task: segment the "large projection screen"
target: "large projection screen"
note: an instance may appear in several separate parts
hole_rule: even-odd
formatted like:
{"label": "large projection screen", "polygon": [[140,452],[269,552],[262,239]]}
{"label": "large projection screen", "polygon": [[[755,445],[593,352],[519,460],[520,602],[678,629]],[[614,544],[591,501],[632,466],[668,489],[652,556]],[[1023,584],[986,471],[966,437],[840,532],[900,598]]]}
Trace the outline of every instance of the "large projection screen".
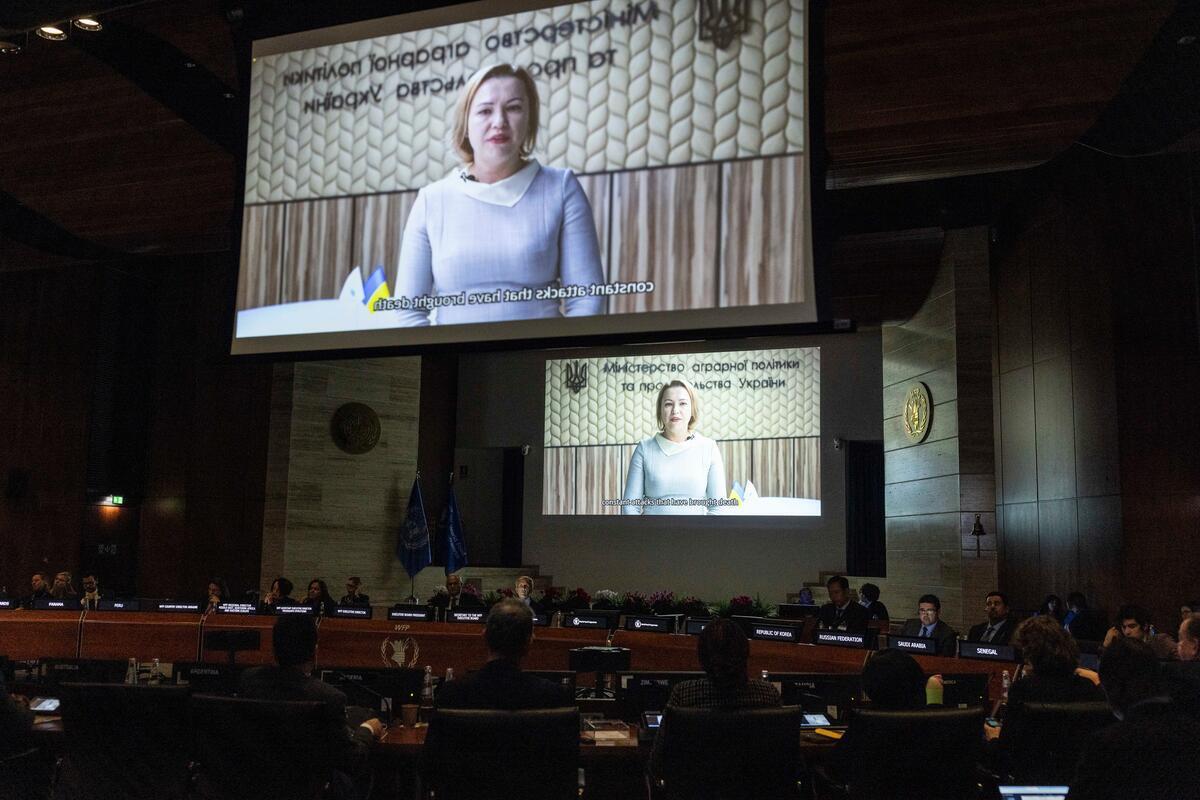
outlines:
{"label": "large projection screen", "polygon": [[[232,352],[238,354],[556,338],[804,323],[816,321],[809,196],[806,13],[804,0],[644,2],[556,4],[474,3],[258,41],[254,45],[239,281]],[[456,103],[477,69],[502,62],[526,68],[537,87],[540,115],[534,165],[498,185],[480,188],[450,142]]]}

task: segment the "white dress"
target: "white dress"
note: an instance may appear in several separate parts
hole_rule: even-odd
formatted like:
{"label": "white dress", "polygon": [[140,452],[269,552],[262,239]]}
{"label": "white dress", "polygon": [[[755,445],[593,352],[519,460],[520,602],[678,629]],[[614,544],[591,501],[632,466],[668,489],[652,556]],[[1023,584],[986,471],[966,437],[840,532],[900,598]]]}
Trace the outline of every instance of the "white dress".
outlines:
{"label": "white dress", "polygon": [[718,507],[703,501],[726,498],[726,482],[722,459],[716,442],[695,432],[683,443],[671,442],[660,433],[637,444],[629,465],[623,500],[644,502],[623,504],[622,514],[668,515],[673,514],[715,514]]}
{"label": "white dress", "polygon": [[[436,307],[437,325],[601,314],[605,297],[601,294],[567,298],[519,299],[497,302],[469,302],[499,291],[543,290],[556,286],[585,288],[605,282],[591,207],[575,175],[569,170],[545,167],[533,159],[514,175],[490,185],[466,179],[463,169],[420,190],[406,224],[400,254],[395,298],[437,297],[469,301]],[[430,307],[396,311],[403,326],[431,325]]]}

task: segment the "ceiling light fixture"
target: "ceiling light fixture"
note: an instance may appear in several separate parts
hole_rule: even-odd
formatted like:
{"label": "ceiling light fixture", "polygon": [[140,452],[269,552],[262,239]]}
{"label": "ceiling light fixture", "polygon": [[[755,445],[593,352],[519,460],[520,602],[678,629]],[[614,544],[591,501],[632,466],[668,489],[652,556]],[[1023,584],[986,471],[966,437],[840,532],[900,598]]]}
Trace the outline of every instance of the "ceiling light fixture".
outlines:
{"label": "ceiling light fixture", "polygon": [[21,52],[23,48],[22,45],[15,41],[0,40],[0,55],[13,55]]}
{"label": "ceiling light fixture", "polygon": [[102,24],[96,19],[88,17],[74,19],[73,23],[78,29],[88,32],[97,32],[103,29]]}
{"label": "ceiling light fixture", "polygon": [[36,31],[37,35],[44,39],[52,41],[61,41],[67,39],[68,35],[66,30],[66,26],[55,25],[46,25],[39,27]]}

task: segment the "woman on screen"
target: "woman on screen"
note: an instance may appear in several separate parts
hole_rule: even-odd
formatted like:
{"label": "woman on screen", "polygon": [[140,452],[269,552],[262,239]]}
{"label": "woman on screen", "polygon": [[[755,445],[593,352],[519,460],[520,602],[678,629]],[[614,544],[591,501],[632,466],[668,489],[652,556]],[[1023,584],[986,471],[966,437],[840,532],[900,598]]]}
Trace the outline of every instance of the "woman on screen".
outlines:
{"label": "woman on screen", "polygon": [[398,312],[403,326],[429,326],[434,308],[438,325],[601,314],[605,296],[591,293],[590,287],[604,282],[595,227],[588,200],[572,171],[543,166],[529,157],[535,147],[539,121],[539,102],[534,82],[524,68],[499,63],[479,70],[469,79],[456,103],[451,135],[453,146],[464,164],[451,175],[420,190],[403,232],[396,297],[415,306]]}
{"label": "woman on screen", "polygon": [[699,419],[699,399],[695,389],[685,380],[672,380],[660,389],[656,404],[656,415],[660,432],[638,444],[630,461],[623,499],[622,514],[711,514],[717,512],[719,502],[727,494],[722,458],[715,442],[694,431]]}

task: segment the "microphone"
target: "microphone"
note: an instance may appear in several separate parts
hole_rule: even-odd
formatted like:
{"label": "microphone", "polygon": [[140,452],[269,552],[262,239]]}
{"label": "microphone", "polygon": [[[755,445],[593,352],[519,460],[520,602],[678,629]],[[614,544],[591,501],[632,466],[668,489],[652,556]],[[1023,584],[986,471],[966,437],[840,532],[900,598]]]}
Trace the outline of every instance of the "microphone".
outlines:
{"label": "microphone", "polygon": [[353,686],[364,691],[379,701],[376,706],[382,709],[384,723],[386,728],[391,728],[392,718],[392,699],[388,697],[368,686],[364,682],[351,680],[345,674],[337,674],[336,679],[338,684]]}

